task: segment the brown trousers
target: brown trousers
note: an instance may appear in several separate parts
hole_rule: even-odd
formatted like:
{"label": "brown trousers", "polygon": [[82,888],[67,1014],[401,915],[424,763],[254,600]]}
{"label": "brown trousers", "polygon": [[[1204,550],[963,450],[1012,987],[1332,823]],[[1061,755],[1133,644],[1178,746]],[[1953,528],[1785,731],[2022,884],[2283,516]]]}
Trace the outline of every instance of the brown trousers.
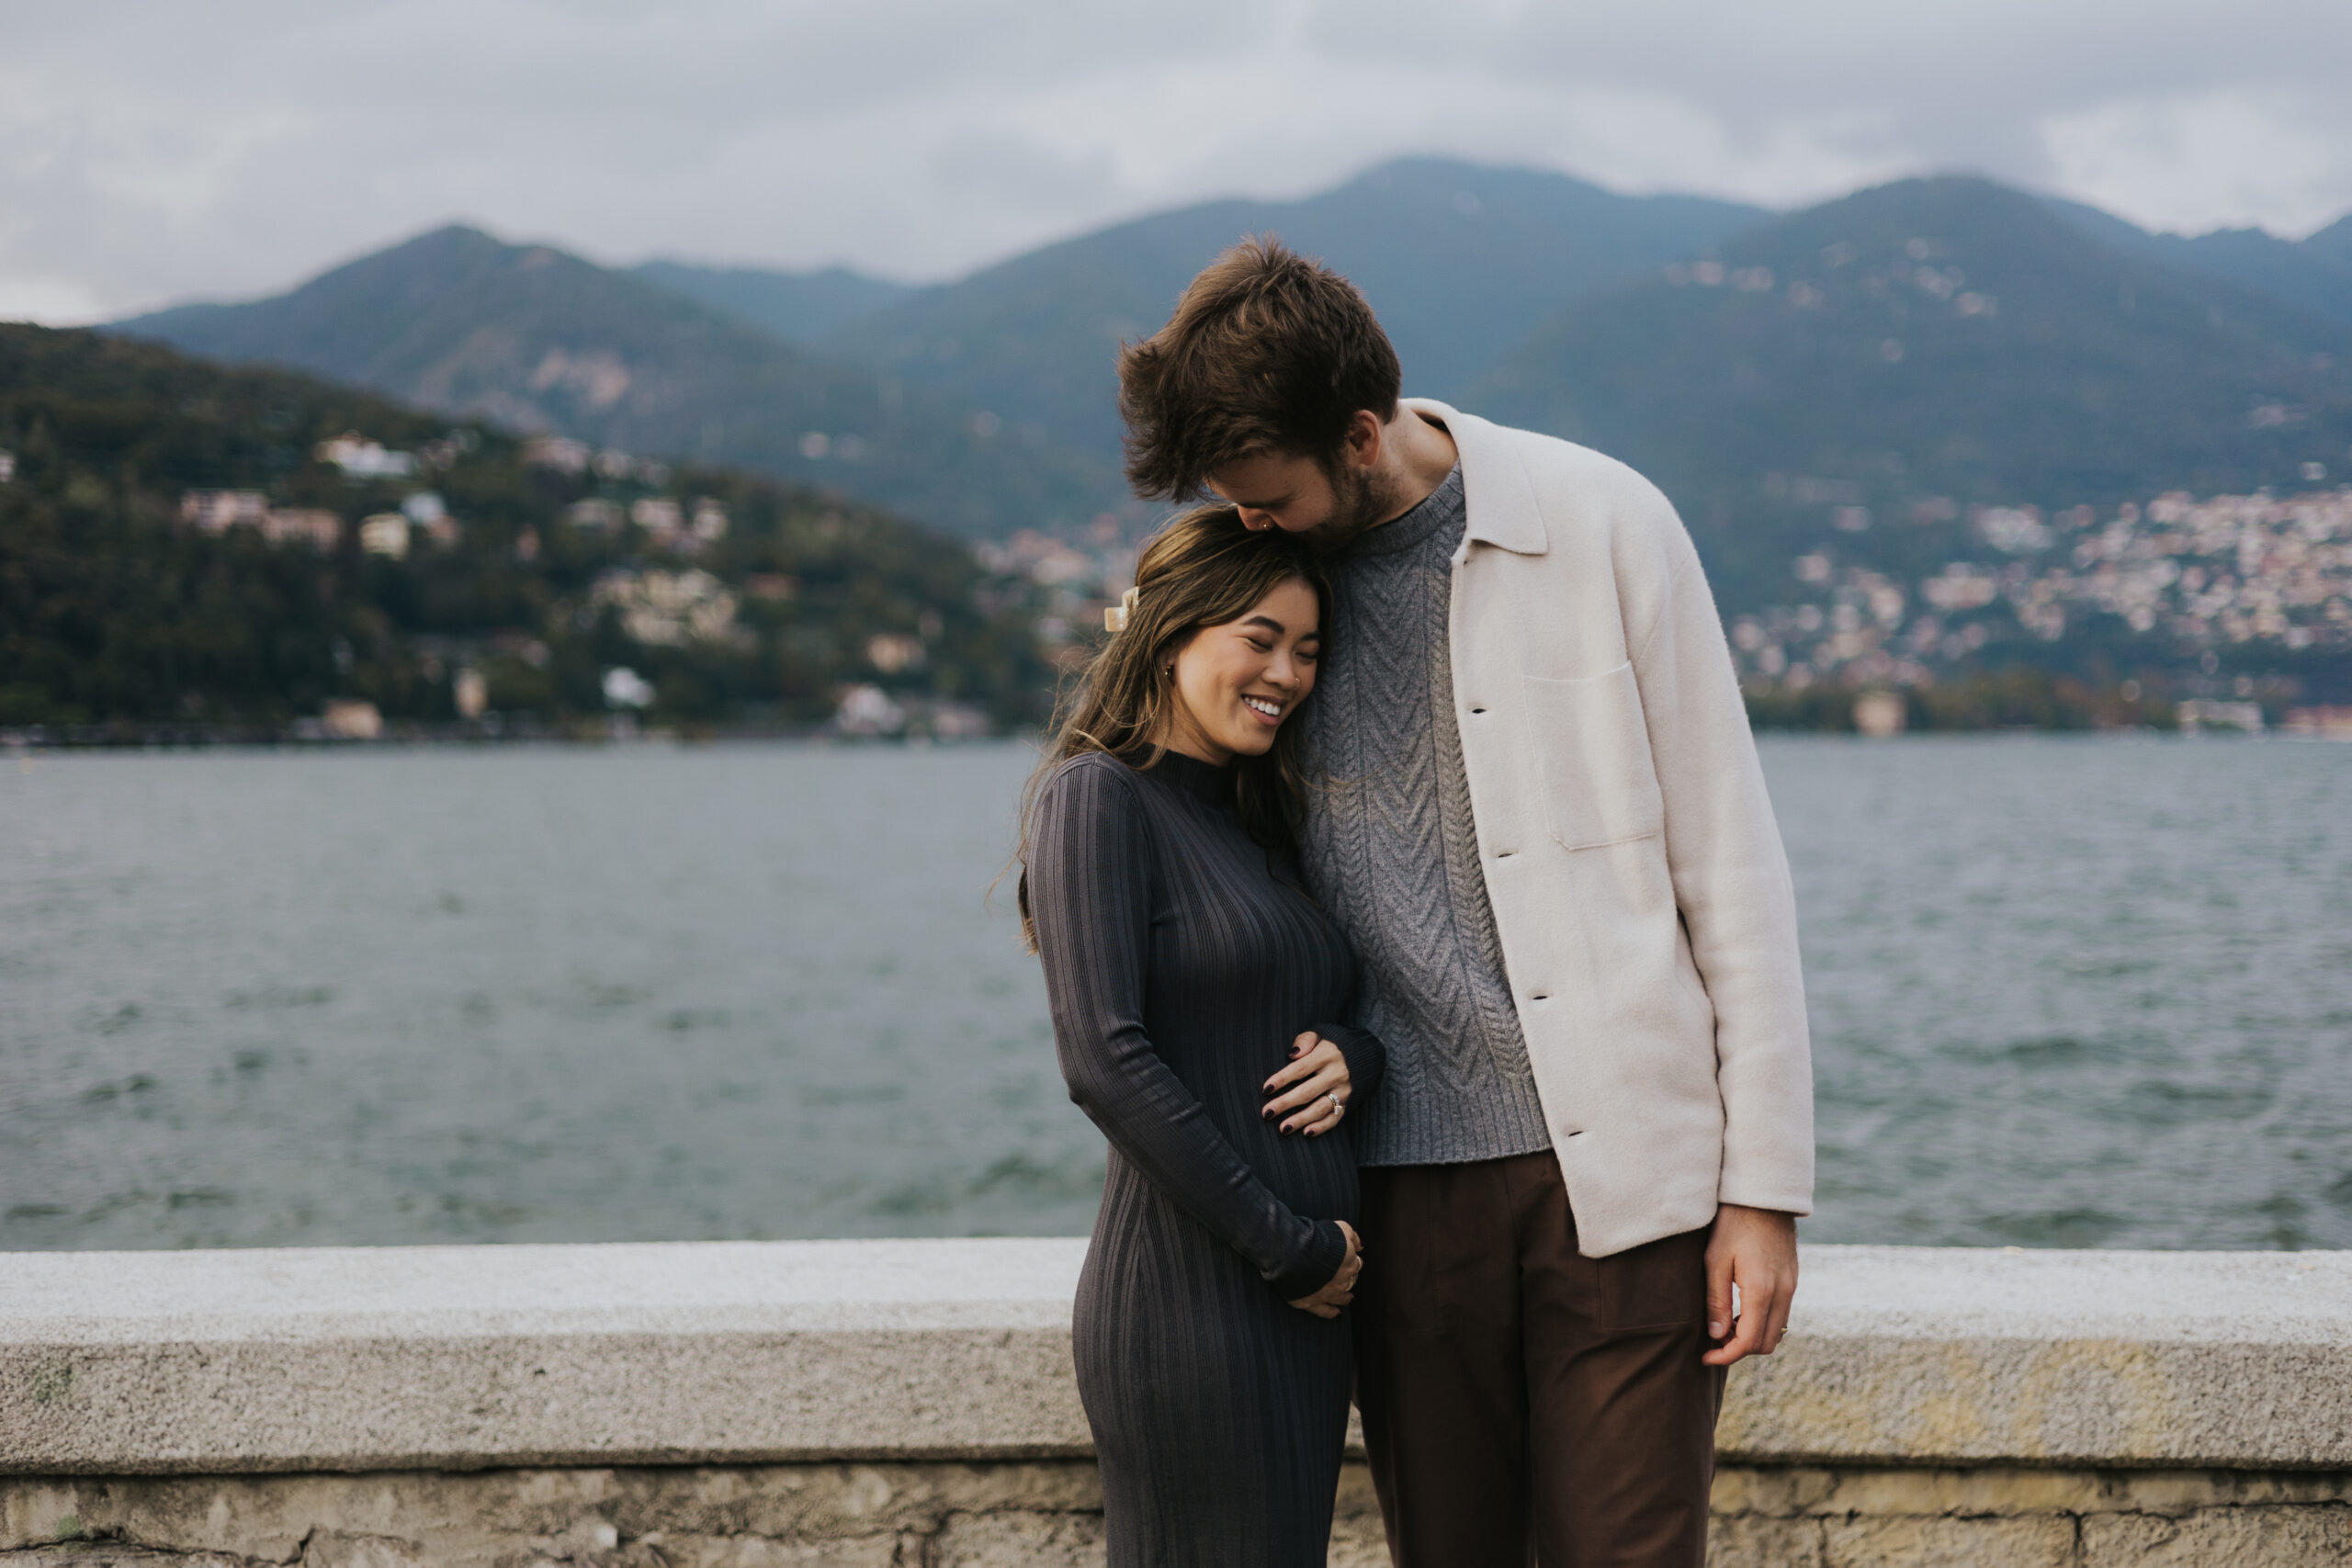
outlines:
{"label": "brown trousers", "polygon": [[1704,1365],[1704,1229],[1599,1259],[1582,1258],[1557,1162],[1549,1152],[1460,1165],[1368,1168],[1362,1172],[1365,1261],[1353,1308],[1358,1403],[1393,1562],[1404,1568],[1702,1568],[1723,1371]]}

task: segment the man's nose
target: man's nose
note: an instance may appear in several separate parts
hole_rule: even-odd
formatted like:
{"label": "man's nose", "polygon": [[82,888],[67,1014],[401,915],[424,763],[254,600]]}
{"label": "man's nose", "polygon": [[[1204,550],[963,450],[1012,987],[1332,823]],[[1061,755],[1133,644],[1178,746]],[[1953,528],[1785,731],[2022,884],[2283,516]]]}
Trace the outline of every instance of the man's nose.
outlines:
{"label": "man's nose", "polygon": [[1251,508],[1238,508],[1238,514],[1245,526],[1253,531],[1265,531],[1274,525],[1274,520],[1270,513]]}

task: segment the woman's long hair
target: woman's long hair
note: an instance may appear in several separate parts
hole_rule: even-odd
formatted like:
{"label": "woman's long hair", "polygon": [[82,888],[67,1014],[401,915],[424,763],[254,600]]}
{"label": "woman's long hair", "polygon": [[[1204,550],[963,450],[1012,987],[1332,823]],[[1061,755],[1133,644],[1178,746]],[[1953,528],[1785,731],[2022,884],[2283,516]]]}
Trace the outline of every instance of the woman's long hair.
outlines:
{"label": "woman's long hair", "polygon": [[[1124,625],[1108,637],[1062,694],[1043,757],[1024,791],[1022,806],[1018,899],[1025,949],[1037,948],[1026,873],[1034,815],[1041,785],[1063,762],[1081,753],[1103,750],[1141,770],[1156,766],[1167,750],[1163,739],[1177,700],[1170,668],[1182,644],[1201,628],[1237,622],[1283,582],[1302,579],[1317,594],[1324,647],[1330,639],[1330,592],[1309,543],[1281,529],[1250,530],[1232,506],[1205,506],[1179,516],[1152,536],[1142,552]],[[1238,810],[1249,835],[1280,861],[1291,858],[1305,795],[1294,708],[1265,754],[1236,758]]]}

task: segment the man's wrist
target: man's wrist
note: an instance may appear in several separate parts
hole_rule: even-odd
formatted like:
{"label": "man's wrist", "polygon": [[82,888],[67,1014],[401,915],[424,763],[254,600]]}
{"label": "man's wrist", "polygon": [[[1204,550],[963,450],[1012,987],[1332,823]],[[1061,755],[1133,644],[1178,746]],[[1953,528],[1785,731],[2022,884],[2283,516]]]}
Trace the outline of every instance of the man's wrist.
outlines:
{"label": "man's wrist", "polygon": [[1792,1255],[1797,1244],[1796,1213],[1782,1210],[1765,1209],[1727,1203],[1720,1204],[1714,1232],[1717,1245],[1762,1246],[1777,1253],[1784,1249]]}

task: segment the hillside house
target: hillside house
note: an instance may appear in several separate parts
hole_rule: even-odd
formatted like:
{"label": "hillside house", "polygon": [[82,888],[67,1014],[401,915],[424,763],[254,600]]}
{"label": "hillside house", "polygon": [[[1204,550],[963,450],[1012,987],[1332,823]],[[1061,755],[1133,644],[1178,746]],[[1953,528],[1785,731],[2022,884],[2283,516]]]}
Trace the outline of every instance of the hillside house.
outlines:
{"label": "hillside house", "polygon": [[370,515],[361,522],[358,537],[362,549],[368,553],[396,560],[404,558],[409,554],[411,521],[403,513],[392,512]]}
{"label": "hillside house", "polygon": [[218,535],[239,524],[262,527],[268,511],[267,497],[259,491],[189,490],[183,494],[180,510],[181,521],[203,533]]}
{"label": "hillside house", "polygon": [[412,453],[388,449],[380,443],[351,431],[317,445],[313,456],[320,461],[336,466],[347,479],[366,479],[406,478],[414,471],[415,458]]}
{"label": "hillside house", "polygon": [[630,521],[648,534],[655,543],[665,546],[676,540],[686,528],[683,510],[678,501],[665,497],[644,497],[635,501],[630,506]]}
{"label": "hillside house", "polygon": [[272,509],[265,513],[259,525],[264,538],[273,544],[303,544],[322,552],[331,552],[340,545],[344,525],[342,517],[333,511],[314,508]]}
{"label": "hillside house", "polygon": [[584,473],[592,456],[592,448],[583,442],[561,436],[537,436],[526,442],[522,451],[523,461],[528,466],[546,468],[570,475]]}

